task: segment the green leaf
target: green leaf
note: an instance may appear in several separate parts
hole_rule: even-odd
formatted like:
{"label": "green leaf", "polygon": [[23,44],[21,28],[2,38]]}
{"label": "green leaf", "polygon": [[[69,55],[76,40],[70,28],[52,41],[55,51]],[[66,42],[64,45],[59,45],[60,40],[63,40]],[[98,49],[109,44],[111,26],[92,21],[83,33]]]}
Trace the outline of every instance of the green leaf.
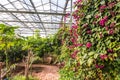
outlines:
{"label": "green leaf", "polygon": [[113,56],[116,57],[117,57],[117,53],[114,53]]}
{"label": "green leaf", "polygon": [[99,54],[95,54],[94,57],[94,59],[98,59],[97,58]]}
{"label": "green leaf", "polygon": [[87,63],[88,63],[89,68],[92,64],[93,62],[93,59],[91,58],[89,58]]}
{"label": "green leaf", "polygon": [[87,54],[91,56],[95,54],[95,52],[93,51],[92,51]]}
{"label": "green leaf", "polygon": [[119,2],[115,5],[118,7],[120,7],[120,2]]}

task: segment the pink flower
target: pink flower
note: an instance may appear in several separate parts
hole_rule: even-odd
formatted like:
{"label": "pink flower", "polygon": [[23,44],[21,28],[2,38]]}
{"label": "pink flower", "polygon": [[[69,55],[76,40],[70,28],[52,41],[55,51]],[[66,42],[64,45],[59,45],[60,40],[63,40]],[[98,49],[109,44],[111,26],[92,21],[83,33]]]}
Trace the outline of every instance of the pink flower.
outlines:
{"label": "pink flower", "polygon": [[82,27],[88,27],[88,23],[86,23],[82,25],[84,26]]}
{"label": "pink flower", "polygon": [[102,13],[104,10],[105,9],[108,7],[105,5],[101,5],[99,8],[99,9]]}
{"label": "pink flower", "polygon": [[72,30],[69,30],[70,33],[72,33]]}
{"label": "pink flower", "polygon": [[108,33],[110,35],[114,34],[114,30],[112,29],[110,29]]}
{"label": "pink flower", "polygon": [[110,9],[114,7],[116,3],[115,2],[111,2],[109,3],[108,4],[108,5]]}
{"label": "pink flower", "polygon": [[87,42],[86,47],[89,48],[93,45],[89,42]]}
{"label": "pink flower", "polygon": [[113,16],[117,15],[116,14],[115,12],[111,11],[110,10],[110,14]]}
{"label": "pink flower", "polygon": [[72,28],[77,29],[79,27],[77,25],[73,25]]}
{"label": "pink flower", "polygon": [[81,0],[77,0],[78,3],[81,3],[83,1]]}
{"label": "pink flower", "polygon": [[104,60],[108,58],[109,57],[105,54],[101,54],[100,56],[101,60]]}
{"label": "pink flower", "polygon": [[105,28],[108,32],[109,28],[107,25]]}
{"label": "pink flower", "polygon": [[69,15],[70,17],[70,13],[67,13],[64,17],[64,21],[66,21],[66,17],[67,19]]}
{"label": "pink flower", "polygon": [[77,55],[77,53],[80,51],[76,50],[70,55],[72,59],[75,59]]}
{"label": "pink flower", "polygon": [[100,69],[104,68],[104,65],[100,65],[96,64],[95,66],[96,68],[100,68]]}
{"label": "pink flower", "polygon": [[100,17],[99,16],[98,14],[96,15],[95,16],[96,19]]}
{"label": "pink flower", "polygon": [[95,21],[93,21],[94,26],[97,22]]}
{"label": "pink flower", "polygon": [[100,26],[105,26],[106,21],[107,23],[108,17],[109,16],[105,16],[104,18],[99,21]]}
{"label": "pink flower", "polygon": [[112,28],[115,27],[115,22],[114,22],[110,24],[111,29]]}
{"label": "pink flower", "polygon": [[67,47],[70,49],[76,48],[74,47],[76,46],[72,45]]}
{"label": "pink flower", "polygon": [[90,34],[93,32],[91,30],[86,30],[88,31],[85,33]]}
{"label": "pink flower", "polygon": [[77,41],[73,38],[71,38],[71,40],[73,43]]}
{"label": "pink flower", "polygon": [[77,47],[80,47],[84,45],[79,43],[77,44],[73,44]]}

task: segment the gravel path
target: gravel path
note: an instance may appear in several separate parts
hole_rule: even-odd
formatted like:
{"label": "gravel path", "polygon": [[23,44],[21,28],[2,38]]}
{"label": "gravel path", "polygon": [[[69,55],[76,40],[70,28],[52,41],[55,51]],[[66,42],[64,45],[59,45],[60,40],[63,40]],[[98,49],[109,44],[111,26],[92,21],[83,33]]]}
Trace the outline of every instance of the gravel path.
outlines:
{"label": "gravel path", "polygon": [[[59,68],[57,66],[47,65],[39,65],[41,68],[42,66],[42,68],[41,72],[33,73],[34,77],[35,76],[40,80],[58,80],[59,78],[59,72],[58,74]],[[39,66],[37,65],[32,65],[35,66]]]}

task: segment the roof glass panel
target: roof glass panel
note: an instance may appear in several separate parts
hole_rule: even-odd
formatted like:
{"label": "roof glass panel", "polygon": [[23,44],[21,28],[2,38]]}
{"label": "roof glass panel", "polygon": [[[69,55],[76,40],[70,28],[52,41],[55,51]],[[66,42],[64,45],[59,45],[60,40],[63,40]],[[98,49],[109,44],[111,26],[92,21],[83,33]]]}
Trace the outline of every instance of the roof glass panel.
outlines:
{"label": "roof glass panel", "polygon": [[[19,29],[16,30],[16,33],[18,33],[22,35],[26,34],[25,37],[27,34],[31,34],[30,35],[34,33],[35,29],[39,29],[41,32],[40,34],[44,36],[46,35],[46,36],[50,34],[54,34],[56,31],[57,33],[57,31],[61,24],[61,22],[63,22],[65,14],[69,12],[70,14],[71,8],[71,0],[0,0],[0,23],[4,23],[8,25],[19,26]],[[66,23],[69,23],[70,19],[70,17],[66,19]],[[76,0],[72,0],[73,2]]]}

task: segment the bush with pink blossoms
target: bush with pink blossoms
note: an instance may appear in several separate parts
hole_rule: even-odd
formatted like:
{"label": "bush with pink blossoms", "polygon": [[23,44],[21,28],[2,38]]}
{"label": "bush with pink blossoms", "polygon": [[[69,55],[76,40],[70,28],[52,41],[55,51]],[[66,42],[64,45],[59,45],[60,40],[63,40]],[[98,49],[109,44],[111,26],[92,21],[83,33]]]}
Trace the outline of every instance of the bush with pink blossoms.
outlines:
{"label": "bush with pink blossoms", "polygon": [[[76,8],[75,12],[73,12],[73,18],[74,18],[76,22],[70,30],[69,35],[65,37],[64,42],[64,47],[62,50],[61,60],[65,62],[65,63],[64,67],[60,70],[60,74],[61,74],[60,80],[119,80],[120,72],[120,0],[78,0],[74,3]],[[77,45],[80,44],[79,46]]]}

